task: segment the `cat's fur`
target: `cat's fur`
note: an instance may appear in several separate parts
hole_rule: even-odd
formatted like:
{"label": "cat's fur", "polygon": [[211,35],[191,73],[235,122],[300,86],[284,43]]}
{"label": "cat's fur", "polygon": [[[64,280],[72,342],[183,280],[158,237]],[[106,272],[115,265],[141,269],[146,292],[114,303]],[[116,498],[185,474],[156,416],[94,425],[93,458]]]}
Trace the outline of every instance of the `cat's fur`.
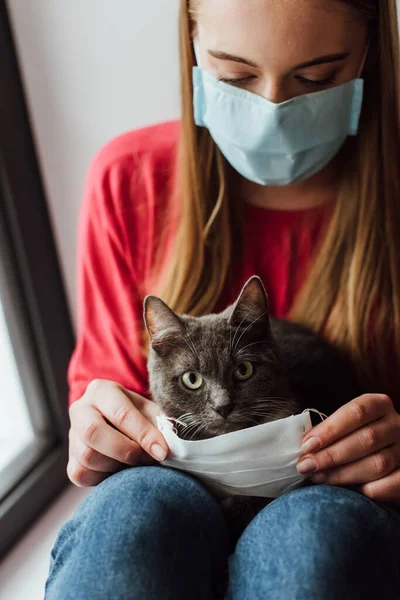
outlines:
{"label": "cat's fur", "polygon": [[[260,279],[254,275],[245,285],[236,302],[221,313],[197,317],[176,314],[160,299],[154,296],[146,296],[144,304],[144,317],[151,345],[148,363],[150,387],[153,398],[168,416],[178,418],[188,427],[177,426],[180,437],[191,439],[204,439],[296,414],[307,408],[315,408],[328,415],[362,392],[349,358],[310,330],[294,323],[269,317],[267,295]],[[250,504],[236,497],[225,503],[225,509],[231,516],[231,526],[237,518],[237,511],[247,513],[246,522],[260,509],[263,502],[256,498]],[[191,371],[201,373],[203,384],[197,390],[187,389],[182,380],[182,374]],[[255,372],[245,381],[237,381],[234,376],[235,368],[244,361],[252,363]]]}

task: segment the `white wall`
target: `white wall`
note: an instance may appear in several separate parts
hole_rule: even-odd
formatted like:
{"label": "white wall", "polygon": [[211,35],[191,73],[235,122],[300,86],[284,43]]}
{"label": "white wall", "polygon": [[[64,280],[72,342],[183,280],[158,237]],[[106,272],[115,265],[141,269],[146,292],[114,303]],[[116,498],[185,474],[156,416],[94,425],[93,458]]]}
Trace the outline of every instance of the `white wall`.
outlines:
{"label": "white wall", "polygon": [[90,160],[101,145],[119,133],[145,125],[179,117],[178,28],[178,0],[7,0],[15,38],[52,221],[73,320],[76,324],[76,292],[75,267],[76,229],[84,179]]}

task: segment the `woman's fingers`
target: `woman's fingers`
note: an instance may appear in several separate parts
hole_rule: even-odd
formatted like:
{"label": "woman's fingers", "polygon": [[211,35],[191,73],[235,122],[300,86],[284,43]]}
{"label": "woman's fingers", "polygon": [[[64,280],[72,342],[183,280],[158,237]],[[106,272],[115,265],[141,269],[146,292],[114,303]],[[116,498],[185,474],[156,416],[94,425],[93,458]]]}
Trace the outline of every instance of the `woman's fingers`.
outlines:
{"label": "woman's fingers", "polygon": [[74,484],[79,487],[88,487],[95,486],[110,476],[110,473],[102,473],[95,471],[93,471],[83,466],[77,461],[75,457],[71,455],[67,467],[67,474],[70,480]]}
{"label": "woman's fingers", "polygon": [[99,453],[116,461],[132,466],[138,464],[142,455],[142,450],[139,444],[125,436],[124,434],[111,427],[105,420],[98,410],[90,404],[86,404],[85,409],[79,411],[79,422],[75,424],[74,420],[73,411],[70,411],[73,428],[77,436],[83,445],[95,450]]}
{"label": "woman's fingers", "polygon": [[319,471],[352,462],[372,454],[400,440],[400,417],[392,420],[386,419],[381,419],[357,430],[349,434],[325,448],[315,453],[302,456],[298,464],[298,469],[302,472],[312,472],[310,471],[304,471],[305,461],[313,461],[313,471]]}
{"label": "woman's fingers", "polygon": [[397,443],[381,450],[364,458],[334,469],[330,469],[312,476],[311,479],[314,483],[323,483],[333,485],[360,485],[375,481],[385,477],[394,471],[400,463],[400,444]]}
{"label": "woman's fingers", "polygon": [[132,391],[122,387],[124,393],[130,400],[139,411],[155,428],[157,433],[159,432],[157,425],[156,417],[160,414],[161,410],[159,406],[156,402],[148,400],[148,399]]}
{"label": "woman's fingers", "polygon": [[78,486],[95,486],[112,474],[129,466],[142,465],[153,465],[165,458],[168,453],[168,445],[160,432],[153,424],[159,411],[158,407],[140,395],[129,392],[119,384],[106,380],[94,380],[88,385],[83,397],[69,407],[69,413],[71,424],[70,433],[69,458],[67,473],[70,480]]}
{"label": "woman's fingers", "polygon": [[[394,407],[391,400],[387,395],[381,394],[365,394],[342,406],[325,420],[312,428],[303,438],[304,452],[313,452],[329,445],[350,433],[370,423],[379,419],[390,412],[394,411]],[[310,442],[311,448],[306,444]]]}
{"label": "woman's fingers", "polygon": [[377,501],[386,502],[395,506],[398,510],[400,506],[400,468],[398,468],[385,477],[379,479],[365,484],[361,486],[359,491],[371,499]]}
{"label": "woman's fingers", "polygon": [[[166,441],[161,433],[148,419],[142,412],[153,410],[159,412],[160,410],[154,403],[133,392],[129,391],[129,398],[123,386],[117,386],[117,393],[115,393],[115,384],[113,384],[113,393],[107,393],[107,387],[99,386],[98,392],[93,394],[93,405],[113,425],[128,438],[142,448],[156,460],[161,461],[165,459],[169,451]],[[99,434],[94,425],[91,430],[85,432],[86,438],[84,442],[96,449],[96,438]],[[128,455],[128,459],[120,462],[128,462],[136,457],[139,451],[135,452],[132,447],[132,456]],[[111,448],[110,442],[107,447]]]}
{"label": "woman's fingers", "polygon": [[128,468],[128,465],[102,454],[93,448],[84,444],[71,428],[69,436],[70,444],[70,451],[79,464],[90,470],[102,473],[115,473],[124,468]]}

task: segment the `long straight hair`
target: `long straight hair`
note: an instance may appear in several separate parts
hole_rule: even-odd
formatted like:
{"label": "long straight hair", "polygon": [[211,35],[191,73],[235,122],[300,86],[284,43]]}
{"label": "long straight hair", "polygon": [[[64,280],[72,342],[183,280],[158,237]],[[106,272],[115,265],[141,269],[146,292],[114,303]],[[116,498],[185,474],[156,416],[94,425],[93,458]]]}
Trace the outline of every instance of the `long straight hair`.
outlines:
{"label": "long straight hair", "polygon": [[[287,318],[307,326],[350,354],[359,370],[370,384],[370,391],[381,391],[395,398],[400,389],[392,389],[387,380],[387,361],[389,352],[392,368],[398,370],[400,353],[400,160],[400,128],[399,39],[395,0],[342,0],[371,17],[371,59],[364,77],[364,100],[358,136],[347,139],[340,158],[345,162],[338,195],[329,224],[314,252],[310,269]],[[195,64],[192,39],[196,25],[195,0],[180,0],[180,43],[182,116],[176,180],[181,204],[179,225],[171,258],[160,279],[159,294],[176,312],[198,316],[212,311],[226,283],[235,252],[240,256],[241,209],[231,185],[232,171],[206,129],[194,126],[192,68]]]}

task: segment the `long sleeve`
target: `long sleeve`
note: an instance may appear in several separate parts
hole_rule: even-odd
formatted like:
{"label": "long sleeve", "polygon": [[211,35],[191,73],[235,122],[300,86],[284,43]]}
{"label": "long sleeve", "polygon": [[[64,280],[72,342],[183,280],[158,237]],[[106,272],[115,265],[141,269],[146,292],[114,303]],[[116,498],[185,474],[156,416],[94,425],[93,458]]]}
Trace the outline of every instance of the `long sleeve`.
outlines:
{"label": "long sleeve", "polygon": [[[143,285],[155,241],[154,221],[158,199],[165,188],[165,177],[176,138],[177,125],[169,124],[126,134],[115,140],[99,153],[92,162],[85,185],[78,226],[77,261],[77,342],[68,367],[69,405],[81,397],[90,381],[97,378],[115,381],[145,396],[148,392],[147,368],[141,350],[143,319]],[[146,149],[141,155],[135,149],[138,145]],[[168,144],[162,144],[163,140],[169,140]],[[160,169],[160,160],[164,167]]]}

